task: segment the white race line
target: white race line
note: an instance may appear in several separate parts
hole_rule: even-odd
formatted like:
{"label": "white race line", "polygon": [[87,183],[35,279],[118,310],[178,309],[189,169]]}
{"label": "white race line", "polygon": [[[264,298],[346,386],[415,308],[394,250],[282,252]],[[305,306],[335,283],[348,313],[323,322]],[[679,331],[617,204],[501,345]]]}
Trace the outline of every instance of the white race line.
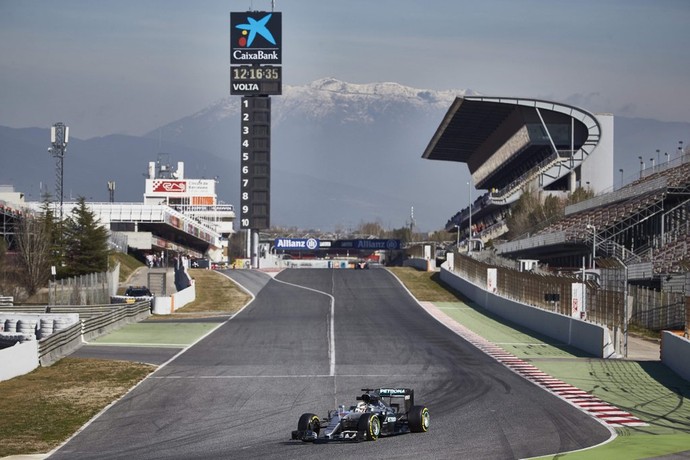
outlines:
{"label": "white race line", "polygon": [[[326,378],[332,378],[332,375],[324,374],[285,374],[283,375],[228,375],[188,376],[158,376],[148,377],[152,379],[166,380],[164,379],[181,380],[206,379],[211,380],[216,379],[220,380],[233,379],[288,379],[292,378],[299,379]],[[402,374],[398,375],[392,374],[339,374],[338,378],[409,378],[409,374]]]}
{"label": "white race line", "polygon": [[147,347],[154,348],[158,347],[163,348],[185,348],[191,345],[188,343],[180,343],[176,344],[170,343],[134,343],[130,342],[124,343],[118,343],[114,342],[110,343],[106,342],[89,342],[84,345],[103,347],[109,346],[120,347]]}
{"label": "white race line", "polygon": [[335,351],[334,316],[335,311],[334,307],[335,299],[331,294],[304,286],[284,281],[274,278],[273,281],[303,289],[320,294],[324,295],[330,298],[331,303],[330,306],[330,326],[328,329],[328,339],[329,347],[328,351],[330,367],[330,375],[331,377],[335,376],[335,364],[336,360]]}

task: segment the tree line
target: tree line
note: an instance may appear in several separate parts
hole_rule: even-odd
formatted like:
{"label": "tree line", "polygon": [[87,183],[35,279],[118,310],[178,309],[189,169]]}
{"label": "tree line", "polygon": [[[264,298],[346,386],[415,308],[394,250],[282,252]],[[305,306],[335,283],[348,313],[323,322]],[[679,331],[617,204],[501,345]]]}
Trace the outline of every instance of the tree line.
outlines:
{"label": "tree line", "polygon": [[62,221],[56,217],[48,197],[44,197],[41,213],[25,213],[16,226],[14,233],[13,251],[9,251],[7,242],[0,238],[0,293],[6,294],[10,292],[20,297],[33,295],[41,288],[47,285],[54,269],[55,279],[59,279],[97,272],[105,272],[108,267],[108,232],[99,222],[95,215],[88,207],[84,197],[80,197],[70,214]]}

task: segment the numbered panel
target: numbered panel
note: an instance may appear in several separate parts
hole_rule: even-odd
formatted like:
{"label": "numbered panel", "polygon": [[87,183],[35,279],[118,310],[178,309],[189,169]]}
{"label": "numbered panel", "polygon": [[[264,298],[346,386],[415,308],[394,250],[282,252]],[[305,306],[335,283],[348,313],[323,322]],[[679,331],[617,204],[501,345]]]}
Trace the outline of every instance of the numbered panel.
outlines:
{"label": "numbered panel", "polygon": [[270,97],[243,97],[241,103],[241,150],[240,167],[241,171],[240,218],[240,228],[256,230],[270,228]]}

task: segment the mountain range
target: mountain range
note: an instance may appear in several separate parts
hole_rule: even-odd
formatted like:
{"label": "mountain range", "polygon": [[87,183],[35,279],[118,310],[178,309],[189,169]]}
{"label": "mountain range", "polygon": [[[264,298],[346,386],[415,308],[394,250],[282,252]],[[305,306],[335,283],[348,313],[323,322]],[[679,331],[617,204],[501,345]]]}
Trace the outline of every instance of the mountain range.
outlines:
{"label": "mountain range", "polygon": [[[471,90],[437,91],[410,88],[394,83],[352,84],[327,77],[304,86],[283,86],[283,95],[272,97],[271,152],[271,223],[275,226],[327,230],[356,228],[361,222],[378,222],[385,228],[400,228],[414,220],[416,229],[426,231],[441,229],[451,215],[467,205],[469,173],[466,164],[422,160],[421,155],[455,96],[478,94]],[[217,178],[219,200],[233,204],[239,203],[240,98],[231,96],[219,100],[205,109],[160,127],[142,136],[111,135],[86,139],[71,138],[64,159],[64,188],[66,199],[83,196],[92,201],[108,201],[107,181],[116,181],[115,201],[142,202],[147,162],[156,160],[159,153],[166,153],[173,162],[184,161],[186,178]],[[49,155],[49,128],[0,128],[0,184],[8,184],[26,195],[28,201],[39,201],[43,192],[55,193],[55,160]],[[632,178],[640,168],[638,156],[642,155],[646,162],[661,148],[661,161],[665,150],[674,156],[678,153],[671,150],[690,132],[690,124],[615,117],[615,172],[624,169],[626,178]],[[472,190],[472,198],[481,192]]]}

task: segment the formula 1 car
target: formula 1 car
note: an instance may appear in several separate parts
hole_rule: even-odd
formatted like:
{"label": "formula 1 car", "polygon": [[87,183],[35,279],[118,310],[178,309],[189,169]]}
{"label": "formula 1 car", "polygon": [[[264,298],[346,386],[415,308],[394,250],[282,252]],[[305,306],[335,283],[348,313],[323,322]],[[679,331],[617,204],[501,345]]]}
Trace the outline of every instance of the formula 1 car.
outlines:
{"label": "formula 1 car", "polygon": [[361,389],[365,393],[355,399],[360,402],[347,409],[341,404],[337,409],[329,411],[327,418],[323,419],[312,413],[306,413],[301,416],[298,422],[298,429],[292,432],[292,439],[307,442],[321,440],[350,440],[359,441],[368,440],[373,441],[382,436],[411,432],[428,432],[430,421],[429,410],[424,405],[414,405],[414,390],[406,388],[380,388],[378,389]]}

